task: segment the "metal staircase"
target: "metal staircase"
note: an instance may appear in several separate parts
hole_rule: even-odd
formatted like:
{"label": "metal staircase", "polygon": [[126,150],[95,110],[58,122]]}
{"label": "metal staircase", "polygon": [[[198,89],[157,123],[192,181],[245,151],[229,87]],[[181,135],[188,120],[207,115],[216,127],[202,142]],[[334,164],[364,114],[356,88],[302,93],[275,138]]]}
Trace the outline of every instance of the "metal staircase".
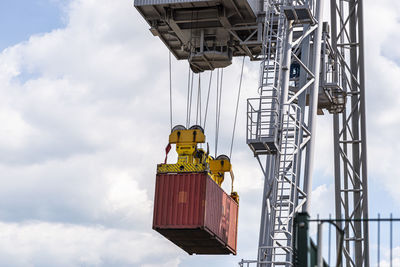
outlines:
{"label": "metal staircase", "polygon": [[267,155],[271,163],[272,171],[268,179],[268,188],[264,193],[266,202],[262,204],[265,209],[266,226],[265,231],[267,242],[259,245],[258,259],[255,263],[260,267],[269,266],[293,266],[293,225],[294,215],[298,206],[298,196],[299,185],[298,172],[296,160],[300,149],[301,109],[294,103],[287,104],[288,88],[285,94],[282,82],[283,78],[284,51],[285,47],[290,41],[286,40],[287,36],[287,17],[285,13],[287,1],[266,1],[266,12],[263,48],[264,56],[261,66],[260,74],[259,98],[248,99],[248,121],[247,142],[259,161],[260,156]]}
{"label": "metal staircase", "polygon": [[298,183],[296,175],[297,171],[295,160],[297,154],[299,150],[299,132],[300,128],[297,119],[300,115],[300,110],[298,106],[293,104],[283,105],[282,111],[281,130],[280,134],[281,140],[279,150],[279,156],[277,172],[272,183],[272,192],[270,199],[272,214],[270,224],[274,226],[271,229],[270,237],[272,241],[271,247],[265,250],[267,259],[270,258],[271,266],[292,266],[293,246],[293,221],[295,209],[298,200],[296,190]]}
{"label": "metal staircase", "polygon": [[283,13],[278,10],[276,6],[266,0],[265,5],[265,10],[267,10],[264,27],[264,38],[262,47],[263,51],[263,58],[260,65],[259,98],[248,100],[248,127],[247,143],[253,151],[255,155],[268,154],[274,154],[277,152],[278,144],[277,136],[280,104],[280,99],[281,95],[279,90],[281,78],[282,50],[283,46],[283,39],[285,35],[285,17]]}

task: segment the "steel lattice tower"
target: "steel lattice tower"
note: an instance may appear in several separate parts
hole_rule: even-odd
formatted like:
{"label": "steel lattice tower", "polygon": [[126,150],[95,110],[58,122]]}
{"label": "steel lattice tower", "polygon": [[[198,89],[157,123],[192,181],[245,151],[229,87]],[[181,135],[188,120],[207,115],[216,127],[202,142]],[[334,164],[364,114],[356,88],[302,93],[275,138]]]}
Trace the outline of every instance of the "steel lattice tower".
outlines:
{"label": "steel lattice tower", "polygon": [[[340,63],[342,75],[334,76],[348,96],[348,103],[342,114],[335,114],[333,123],[334,129],[335,179],[335,190],[336,218],[357,219],[368,219],[367,163],[366,124],[365,101],[364,46],[363,15],[363,0],[352,0],[348,1],[340,0],[331,0],[332,46],[335,52],[336,61]],[[344,255],[347,266],[369,266],[369,251],[368,222],[346,222],[342,227],[345,231],[345,238]]]}
{"label": "steel lattice tower", "polygon": [[[323,23],[323,13],[324,1],[298,1],[270,0],[265,2],[266,15],[264,28],[263,53],[260,75],[259,98],[248,99],[247,141],[259,163],[265,176],[259,244],[258,259],[250,262],[255,263],[259,266],[293,266],[293,221],[296,212],[303,211],[309,212],[312,186],[312,177],[315,141],[316,118],[325,108],[333,115],[334,125],[335,181],[336,217],[348,219],[368,219],[366,147],[365,118],[365,97],[362,1],[331,0],[331,31],[328,23]],[[340,226],[345,230],[345,241],[344,256],[347,266],[369,266],[368,235],[368,223],[350,222]]]}

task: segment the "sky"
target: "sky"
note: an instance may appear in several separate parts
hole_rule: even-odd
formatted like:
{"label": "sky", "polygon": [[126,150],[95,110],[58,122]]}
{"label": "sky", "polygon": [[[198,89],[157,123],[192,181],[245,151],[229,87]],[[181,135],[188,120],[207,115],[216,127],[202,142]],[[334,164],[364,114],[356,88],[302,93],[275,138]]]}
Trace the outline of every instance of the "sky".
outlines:
{"label": "sky", "polygon": [[[1,0],[0,8],[0,178],[0,266],[192,266],[235,266],[242,258],[252,259],[256,258],[262,186],[261,172],[245,142],[245,120],[246,98],[257,96],[258,63],[246,61],[244,70],[242,96],[239,107],[238,123],[232,160],[236,178],[235,187],[240,195],[238,246],[238,256],[188,256],[151,229],[156,164],[162,162],[169,132],[168,52],[160,40],[152,36],[148,26],[135,9],[131,0]],[[365,0],[365,9],[369,193],[370,215],[375,218],[378,212],[385,218],[391,213],[400,218],[400,167],[398,161],[400,122],[400,98],[396,97],[400,89],[396,76],[400,78],[400,16],[400,2],[393,0]],[[331,116],[320,116],[318,120],[312,215],[326,217],[333,212],[333,164]],[[236,59],[224,72],[224,81],[219,152],[228,154],[240,71],[240,60]],[[187,63],[172,59],[173,100],[173,124],[185,124]],[[206,127],[207,139],[213,144],[215,118],[210,115]],[[387,266],[388,253],[381,255],[382,266]],[[202,74],[202,84],[206,84],[209,74]],[[213,90],[210,99],[216,99]],[[211,100],[210,107],[216,107]],[[376,250],[372,240],[372,250]]]}

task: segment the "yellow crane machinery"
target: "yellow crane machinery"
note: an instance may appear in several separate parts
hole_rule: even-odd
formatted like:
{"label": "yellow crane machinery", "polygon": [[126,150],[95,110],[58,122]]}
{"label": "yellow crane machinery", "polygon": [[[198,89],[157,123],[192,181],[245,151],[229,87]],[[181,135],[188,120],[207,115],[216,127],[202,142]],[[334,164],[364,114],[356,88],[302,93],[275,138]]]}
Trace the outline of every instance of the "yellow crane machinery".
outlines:
{"label": "yellow crane machinery", "polygon": [[231,177],[232,182],[231,185],[231,196],[238,204],[239,200],[239,197],[237,193],[238,192],[233,191],[234,173],[233,175],[232,166],[229,157],[225,155],[220,155],[215,159],[211,159],[209,162],[209,166],[210,174],[213,180],[221,187],[224,180],[224,176],[226,172],[229,172]]}
{"label": "yellow crane machinery", "polygon": [[202,149],[198,148],[198,144],[205,143],[205,136],[203,130],[200,126],[193,126],[188,129],[181,125],[178,125],[173,128],[169,137],[169,143],[167,147],[166,153],[168,154],[171,144],[176,144],[176,151],[178,155],[178,162],[175,164],[166,164],[166,160],[163,164],[158,164],[157,169],[157,173],[171,173],[194,172],[202,172],[207,171],[207,158],[208,154]]}
{"label": "yellow crane machinery", "polygon": [[177,163],[171,164],[167,164],[166,159],[163,164],[157,164],[157,174],[168,173],[192,173],[205,172],[221,187],[225,177],[225,173],[229,172],[232,181],[231,186],[231,196],[238,204],[239,198],[238,193],[233,191],[233,187],[234,177],[229,157],[225,155],[221,155],[215,158],[209,155],[209,151],[198,147],[198,144],[202,144],[205,143],[206,139],[203,128],[201,126],[195,125],[187,129],[183,125],[178,125],[173,128],[169,137],[169,143],[166,150],[166,154],[168,154],[171,148],[171,144],[176,144],[176,151],[178,155]]}

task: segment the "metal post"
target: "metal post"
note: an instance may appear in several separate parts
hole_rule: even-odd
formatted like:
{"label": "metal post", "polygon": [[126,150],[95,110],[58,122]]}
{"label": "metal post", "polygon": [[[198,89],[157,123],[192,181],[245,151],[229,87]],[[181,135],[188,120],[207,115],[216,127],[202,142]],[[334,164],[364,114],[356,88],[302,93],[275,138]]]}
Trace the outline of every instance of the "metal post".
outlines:
{"label": "metal post", "polygon": [[392,267],[393,259],[393,217],[391,212],[390,217],[390,267]]}
{"label": "metal post", "polygon": [[[331,224],[329,224],[328,240],[328,264],[330,267],[331,261]],[[329,220],[331,220],[331,214],[329,214]]]}
{"label": "metal post", "polygon": [[378,213],[377,230],[377,266],[380,267],[380,214]]}
{"label": "metal post", "polygon": [[[341,219],[341,194],[340,190],[341,186],[340,175],[340,151],[339,134],[338,136],[339,130],[339,114],[333,114],[333,124],[334,132],[333,130],[334,150],[334,166],[335,188],[335,211],[336,219]],[[336,4],[336,0],[332,0],[330,3],[331,29],[331,33],[333,37],[331,40],[331,45],[336,53],[337,50],[337,24],[336,9],[337,5]],[[334,72],[334,76],[333,81],[338,82],[337,72]],[[335,61],[337,61],[337,54],[333,54]],[[339,235],[337,235],[337,245],[339,241]],[[339,227],[341,228],[341,221]]]}
{"label": "metal post", "polygon": [[[362,208],[363,218],[365,219],[369,218],[368,197],[368,183],[367,160],[367,147],[366,124],[366,113],[365,84],[365,72],[364,59],[365,61],[364,52],[364,28],[363,5],[363,0],[358,0],[358,28],[359,40],[358,40],[360,44],[359,49],[359,64],[360,86],[360,96],[361,128],[361,135],[362,141],[361,145],[362,171],[363,179],[362,177],[363,199],[363,210]],[[369,266],[369,233],[368,222],[364,220],[363,226],[363,230],[364,260],[365,266]]]}
{"label": "metal post", "polygon": [[295,265],[293,266],[300,266],[305,267],[309,266],[310,259],[311,261],[309,250],[310,246],[309,229],[309,215],[306,213],[300,213],[296,215],[295,222],[295,235],[296,245],[295,243],[296,254],[295,252],[296,257],[294,261]]}
{"label": "metal post", "polygon": [[[264,177],[264,187],[262,201],[262,210],[260,226],[259,241],[259,247],[265,247],[271,245],[267,242],[270,240],[268,237],[270,229],[269,230],[270,225],[269,224],[271,215],[269,211],[268,191],[270,190],[269,182],[273,174],[274,156],[266,156],[266,167]],[[266,249],[259,249],[258,254],[258,260],[260,261],[265,259]]]}
{"label": "metal post", "polygon": [[[352,147],[353,174],[354,184],[353,202],[355,218],[361,218],[361,206],[357,206],[360,200],[361,196],[360,192],[361,186],[361,181],[356,177],[361,177],[361,168],[360,157],[359,159],[360,152],[360,148],[359,144],[353,142]],[[361,231],[361,222],[354,222],[355,228],[355,260],[356,266],[362,266],[363,262],[362,258],[362,240],[360,239],[362,234]],[[358,48],[353,45],[350,49],[350,63],[352,74],[356,77],[358,77],[358,56],[357,52]],[[360,136],[359,131],[359,122],[360,112],[358,108],[353,111],[353,118],[351,122],[352,131],[354,140],[359,140]],[[349,29],[350,35],[350,42],[357,43],[357,27],[356,29],[357,21],[357,16],[350,16],[350,25]],[[358,94],[352,94],[351,101],[352,107],[358,106],[359,96]],[[357,93],[357,81],[352,78],[352,87],[351,93]],[[349,4],[348,12],[354,12],[355,6],[356,5],[354,0],[351,0]]]}
{"label": "metal post", "polygon": [[281,101],[282,105],[286,104],[288,99],[289,85],[290,74],[291,56],[292,47],[293,31],[292,21],[288,21],[287,24],[287,35],[285,44],[284,49],[284,54],[282,70],[282,82]]}
{"label": "metal post", "polygon": [[[333,114],[333,130],[334,152],[334,167],[335,189],[335,213],[336,219],[341,219],[341,183],[340,154],[339,131],[339,114]],[[331,22],[332,28],[331,26],[332,37],[331,44],[334,50],[337,51],[337,28],[336,9],[337,5],[336,4],[336,0],[332,0],[330,7],[331,18]],[[339,247],[340,237],[338,231],[336,230],[337,233],[336,236],[337,251],[339,251]],[[337,77],[334,72],[334,82],[339,82]],[[340,220],[337,225],[342,229],[342,224]],[[334,55],[335,61],[337,60],[337,54]]]}
{"label": "metal post", "polygon": [[[304,40],[301,49],[301,60],[304,64],[309,65],[310,59],[310,40],[312,39],[308,35]],[[306,151],[300,150],[297,157],[296,162],[297,170],[298,184],[300,187],[300,178],[302,174],[303,168],[302,164],[304,160],[303,153]],[[307,89],[298,97],[298,104],[301,110],[306,110],[307,100]],[[308,82],[307,78],[308,74],[305,70],[301,70],[299,80],[299,88],[301,88]],[[303,127],[301,127],[299,133],[299,143],[302,144],[304,139],[304,134]],[[305,125],[306,117],[304,111],[300,119],[300,125]],[[309,25],[303,29],[304,34],[309,30],[310,26]],[[305,191],[304,183],[303,185],[303,190]]]}
{"label": "metal post", "polygon": [[323,267],[323,258],[322,254],[323,250],[323,223],[321,222],[318,223],[317,240],[317,266],[319,267]]}
{"label": "metal post", "polygon": [[[363,17],[363,0],[331,0],[332,47],[334,51],[334,55],[342,70],[342,77],[338,81],[348,96],[348,103],[342,115],[334,115],[333,127],[334,131],[335,188],[335,200],[336,216],[339,220],[343,215],[347,219],[368,219],[367,154],[365,96],[364,44]],[[368,221],[346,221],[343,228],[345,235],[345,244],[343,251],[347,266],[364,266],[369,267],[369,236]],[[339,233],[337,233],[337,245],[339,245]]]}
{"label": "metal post", "polygon": [[319,81],[319,75],[321,59],[321,46],[322,32],[323,20],[322,22],[323,14],[323,5],[324,1],[318,1],[316,5],[316,12],[318,24],[318,28],[315,33],[314,38],[313,56],[312,58],[313,62],[312,66],[312,70],[315,76],[315,79],[312,90],[310,93],[310,111],[308,125],[309,129],[311,133],[311,139],[307,147],[307,152],[305,162],[305,169],[304,184],[305,192],[307,195],[307,200],[303,210],[310,211],[310,207],[311,201],[310,197],[312,189],[312,176],[314,156],[315,143],[316,131],[316,122],[318,103]]}

